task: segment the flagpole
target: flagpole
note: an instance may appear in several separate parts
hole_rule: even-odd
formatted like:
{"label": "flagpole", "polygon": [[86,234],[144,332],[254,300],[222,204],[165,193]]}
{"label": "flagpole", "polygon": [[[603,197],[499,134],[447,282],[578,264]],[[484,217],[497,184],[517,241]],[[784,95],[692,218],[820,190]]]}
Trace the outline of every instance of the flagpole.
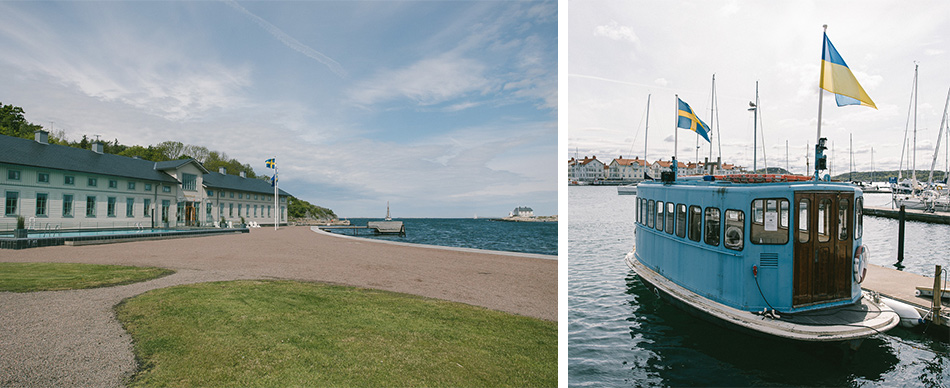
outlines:
{"label": "flagpole", "polygon": [[[820,144],[821,134],[822,109],[823,95],[823,91],[821,87],[821,83],[823,82],[825,71],[825,67],[822,61],[820,72],[819,85],[819,96],[818,117],[817,132],[816,147]],[[816,151],[815,176],[815,181],[819,180],[819,165],[817,158],[819,157]],[[827,28],[827,24],[823,25],[824,31],[822,47],[823,45],[823,53],[826,48],[824,36],[826,35]]]}
{"label": "flagpole", "polygon": [[280,211],[278,205],[279,198],[278,193],[278,178],[279,176],[278,171],[279,171],[276,165],[276,157],[274,157],[275,162],[274,169],[275,167],[274,183],[275,193],[274,191],[275,205],[275,231],[278,230],[279,220],[279,215]]}
{"label": "flagpole", "polygon": [[674,149],[673,158],[671,166],[671,169],[673,173],[674,179],[676,179],[677,171],[677,158],[678,136],[678,129],[677,131],[679,116],[679,101],[678,94],[674,96],[676,100],[674,104],[675,113],[674,120]]}

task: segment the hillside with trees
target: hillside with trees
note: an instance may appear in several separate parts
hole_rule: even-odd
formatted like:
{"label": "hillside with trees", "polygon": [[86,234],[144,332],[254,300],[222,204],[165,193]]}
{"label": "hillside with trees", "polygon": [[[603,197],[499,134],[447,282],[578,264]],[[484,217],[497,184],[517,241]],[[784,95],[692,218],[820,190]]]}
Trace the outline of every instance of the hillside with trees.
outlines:
{"label": "hillside with trees", "polygon": [[[256,174],[250,164],[244,164],[223,152],[210,150],[203,146],[185,144],[177,141],[165,141],[155,145],[142,146],[138,145],[121,145],[117,138],[111,142],[102,140],[104,153],[130,157],[137,157],[154,162],[193,158],[204,166],[208,171],[217,172],[223,166],[229,175],[237,175],[243,171],[248,178],[269,180],[267,176],[260,176]],[[33,139],[36,130],[43,130],[42,126],[28,122],[21,107],[0,103],[0,134],[20,138]],[[288,202],[289,218],[337,218],[332,210],[314,205],[291,196]],[[64,130],[49,133],[49,143],[90,150],[93,141],[85,135],[78,141],[71,141],[66,138]]]}

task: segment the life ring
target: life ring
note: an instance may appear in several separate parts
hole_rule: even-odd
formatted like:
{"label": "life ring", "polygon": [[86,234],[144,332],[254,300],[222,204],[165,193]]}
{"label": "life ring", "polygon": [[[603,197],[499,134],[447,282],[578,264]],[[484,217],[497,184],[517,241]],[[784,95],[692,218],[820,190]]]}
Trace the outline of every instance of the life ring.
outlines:
{"label": "life ring", "polygon": [[855,252],[853,262],[853,277],[856,282],[862,283],[866,276],[867,272],[867,266],[869,255],[869,250],[866,246],[862,245],[855,249]]}
{"label": "life ring", "polygon": [[732,247],[736,247],[741,246],[743,237],[741,229],[737,226],[733,226],[726,227],[725,236],[725,245]]}

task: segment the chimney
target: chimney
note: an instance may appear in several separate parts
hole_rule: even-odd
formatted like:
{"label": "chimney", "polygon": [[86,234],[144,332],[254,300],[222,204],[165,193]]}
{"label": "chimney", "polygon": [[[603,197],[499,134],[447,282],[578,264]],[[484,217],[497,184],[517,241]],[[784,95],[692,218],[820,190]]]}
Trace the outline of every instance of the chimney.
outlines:
{"label": "chimney", "polygon": [[226,167],[219,167],[219,168],[218,172],[223,175],[225,175],[227,174],[226,169]]}
{"label": "chimney", "polygon": [[97,141],[92,144],[92,150],[97,153],[99,154],[103,154],[103,149],[104,145],[101,141]]}
{"label": "chimney", "polygon": [[241,178],[246,178],[246,172],[242,171],[238,173]]}
{"label": "chimney", "polygon": [[39,130],[35,131],[35,141],[41,144],[48,144],[48,132],[47,132],[43,130]]}

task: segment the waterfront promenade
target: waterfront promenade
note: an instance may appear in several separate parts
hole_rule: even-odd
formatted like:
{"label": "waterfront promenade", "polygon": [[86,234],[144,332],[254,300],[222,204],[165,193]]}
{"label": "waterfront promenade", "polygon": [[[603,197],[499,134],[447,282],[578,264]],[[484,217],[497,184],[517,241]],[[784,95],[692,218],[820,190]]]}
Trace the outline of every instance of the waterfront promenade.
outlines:
{"label": "waterfront promenade", "polygon": [[1,386],[120,386],[134,371],[135,365],[130,338],[114,317],[113,306],[125,299],[153,289],[200,282],[241,279],[285,279],[322,282],[394,291],[459,302],[552,321],[557,321],[557,260],[515,255],[387,244],[365,239],[343,238],[311,230],[307,227],[285,227],[278,230],[259,228],[245,234],[75,247],[66,246],[0,251],[0,262],[66,262],[164,267],[177,271],[171,276],[131,285],[84,290],[23,293],[0,292],[0,382]]}

